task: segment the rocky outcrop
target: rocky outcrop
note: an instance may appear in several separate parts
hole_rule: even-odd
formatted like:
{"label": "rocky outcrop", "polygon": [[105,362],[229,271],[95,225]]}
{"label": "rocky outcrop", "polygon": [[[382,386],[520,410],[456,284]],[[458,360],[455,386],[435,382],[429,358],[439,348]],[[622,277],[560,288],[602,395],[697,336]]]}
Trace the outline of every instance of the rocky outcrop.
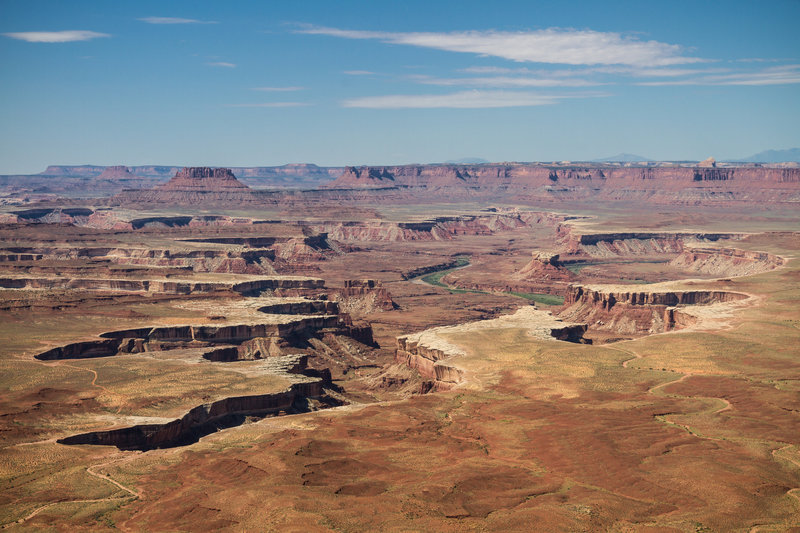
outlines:
{"label": "rocky outcrop", "polygon": [[765,252],[744,250],[733,248],[719,248],[690,246],[684,249],[681,254],[673,259],[669,264],[692,272],[729,277],[735,277],[756,274],[775,269],[786,263],[782,257]]}
{"label": "rocky outcrop", "polygon": [[564,267],[559,258],[559,254],[541,251],[533,251],[531,261],[524,266],[521,270],[513,275],[513,279],[536,282],[545,281],[568,282],[574,279],[575,275]]}
{"label": "rocky outcrop", "polygon": [[363,280],[345,280],[342,288],[328,289],[328,296],[333,302],[337,302],[340,309],[344,312],[357,317],[376,312],[397,309],[397,305],[393,300],[388,290],[379,282],[369,279]]}
{"label": "rocky outcrop", "polygon": [[[213,349],[204,353],[202,357],[207,360],[219,362],[246,361],[285,356],[288,351],[292,349],[290,343],[285,339],[278,337],[257,337],[243,342],[237,346],[227,346]],[[305,366],[305,359],[303,363]]]}
{"label": "rocky outcrop", "polygon": [[370,167],[354,167],[350,166],[345,168],[342,174],[333,182],[325,186],[328,187],[379,187],[392,186],[394,181],[394,176],[384,168]]}
{"label": "rocky outcrop", "polygon": [[650,287],[645,290],[637,290],[637,286],[586,286],[576,285],[570,287],[565,298],[564,308],[558,315],[564,319],[582,321],[588,323],[590,328],[628,334],[648,334],[666,332],[693,324],[696,320],[692,313],[687,311],[686,306],[703,306],[747,300],[749,295],[734,292],[714,290],[691,290]]}
{"label": "rocky outcrop", "polygon": [[189,167],[185,167],[179,170],[171,180],[164,184],[156,187],[157,190],[164,191],[207,192],[215,192],[237,190],[249,190],[247,186],[238,181],[232,172],[229,168]]}
{"label": "rocky outcrop", "polygon": [[110,166],[104,168],[101,174],[97,178],[97,180],[115,180],[123,181],[141,179],[130,172],[129,168],[125,166]]}
{"label": "rocky outcrop", "polygon": [[341,255],[333,249],[326,233],[322,233],[300,238],[292,238],[285,241],[276,243],[273,247],[276,258],[282,260],[287,263],[312,263],[318,261],[324,260],[330,255]]}

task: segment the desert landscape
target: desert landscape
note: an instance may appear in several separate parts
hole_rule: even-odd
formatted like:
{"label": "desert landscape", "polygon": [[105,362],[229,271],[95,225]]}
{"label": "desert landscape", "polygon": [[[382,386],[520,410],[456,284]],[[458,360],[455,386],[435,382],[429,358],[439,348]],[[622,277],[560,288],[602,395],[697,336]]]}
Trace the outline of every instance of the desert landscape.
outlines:
{"label": "desert landscape", "polygon": [[0,530],[12,532],[423,532],[800,533],[800,147],[800,32],[797,0],[707,2],[535,1],[274,2],[7,0],[0,2],[0,458]]}
{"label": "desert landscape", "polygon": [[[552,190],[539,177],[613,174],[602,165],[551,168],[541,165],[450,167],[348,169],[323,189],[258,192],[241,183],[230,169],[183,168],[164,184],[97,198],[42,200],[32,207],[7,209],[0,230],[3,396],[3,528],[146,530],[171,529],[366,530],[521,530],[533,524],[545,530],[783,531],[800,526],[800,451],[797,348],[800,335],[797,210],[800,176],[797,168],[730,168],[727,179],[703,180],[707,169],[662,170],[675,181],[653,186],[644,168],[613,169],[626,181],[606,183],[604,203],[583,202],[590,182]],[[404,174],[442,177],[390,185],[361,184],[355,176],[376,175],[398,183]],[[471,188],[451,178],[479,172],[493,175]]]}

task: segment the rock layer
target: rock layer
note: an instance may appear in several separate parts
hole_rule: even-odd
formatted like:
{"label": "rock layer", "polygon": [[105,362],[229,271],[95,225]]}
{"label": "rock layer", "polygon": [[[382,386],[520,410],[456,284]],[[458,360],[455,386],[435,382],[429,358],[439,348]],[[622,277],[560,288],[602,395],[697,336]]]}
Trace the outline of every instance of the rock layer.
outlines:
{"label": "rock layer", "polygon": [[669,264],[694,272],[729,277],[735,277],[755,274],[775,269],[785,264],[785,260],[781,257],[765,252],[744,250],[733,248],[692,247],[687,248],[677,257],[672,260]]}
{"label": "rock layer", "polygon": [[714,290],[692,290],[663,288],[651,286],[644,290],[640,290],[635,286],[586,286],[576,285],[570,287],[566,295],[564,307],[558,316],[568,320],[578,320],[586,322],[594,329],[610,331],[626,334],[649,334],[670,331],[692,325],[697,321],[696,315],[686,306],[705,306],[735,302],[748,299],[748,295],[734,292]]}
{"label": "rock layer", "polygon": [[563,236],[561,242],[563,249],[562,255],[570,259],[581,258],[624,258],[663,257],[670,254],[676,255],[683,251],[687,245],[715,242],[723,239],[734,240],[744,238],[743,234],[723,233],[660,233],[638,232],[596,233],[580,234],[562,227]]}
{"label": "rock layer", "polygon": [[502,194],[513,191],[518,199],[581,200],[641,200],[649,202],[691,204],[765,200],[779,202],[800,202],[800,168],[769,168],[750,166],[721,168],[668,165],[657,167],[623,167],[612,165],[555,165],[515,163],[510,164],[460,165],[416,165],[385,167],[350,167],[327,187],[336,188],[378,188],[393,187],[426,189],[429,193],[448,190],[450,195],[487,194]]}

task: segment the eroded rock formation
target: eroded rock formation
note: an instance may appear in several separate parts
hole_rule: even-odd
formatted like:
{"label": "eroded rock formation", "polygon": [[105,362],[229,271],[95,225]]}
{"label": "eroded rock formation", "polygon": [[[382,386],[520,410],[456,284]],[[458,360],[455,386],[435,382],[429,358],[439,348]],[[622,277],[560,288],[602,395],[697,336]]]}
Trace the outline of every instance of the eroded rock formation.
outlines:
{"label": "eroded rock formation", "polygon": [[558,254],[552,252],[534,251],[530,262],[514,275],[514,279],[537,282],[547,281],[558,282],[568,282],[575,278],[574,274],[565,268],[561,262]]}
{"label": "eroded rock formation", "polygon": [[379,311],[386,311],[398,308],[387,289],[379,282],[369,279],[362,280],[345,280],[343,288],[329,289],[328,294],[329,298],[337,303],[342,311],[354,316],[361,316]]}
{"label": "eroded rock formation", "polygon": [[157,186],[151,189],[139,190],[126,189],[109,200],[112,205],[137,203],[142,204],[154,203],[159,204],[192,205],[207,203],[242,202],[252,202],[252,193],[249,187],[240,182],[229,168],[185,167],[176,172],[175,176],[166,183]]}
{"label": "eroded rock formation", "polygon": [[578,234],[570,230],[565,230],[561,242],[564,250],[562,255],[571,258],[624,258],[663,257],[670,254],[676,255],[683,251],[684,247],[690,244],[715,242],[724,239],[740,239],[745,235],[728,233],[665,233],[631,232]]}
{"label": "eroded rock formation", "polygon": [[564,308],[558,315],[564,319],[582,321],[588,323],[590,328],[628,334],[648,334],[666,332],[695,324],[698,319],[695,313],[687,306],[708,306],[712,304],[722,304],[749,299],[748,295],[734,292],[714,290],[690,290],[675,288],[649,286],[640,290],[635,286],[614,286],[610,285],[590,286],[575,285],[570,287],[565,298]]}
{"label": "eroded rock formation", "polygon": [[216,192],[234,190],[246,190],[250,188],[239,182],[230,169],[226,168],[192,167],[186,167],[176,172],[175,176],[165,184],[157,186],[156,189],[162,191],[187,191]]}
{"label": "eroded rock formation", "polygon": [[720,248],[691,246],[684,249],[681,254],[672,260],[670,264],[689,271],[720,276],[731,277],[750,275],[772,270],[785,264],[785,259],[767,252],[751,251],[733,248]]}

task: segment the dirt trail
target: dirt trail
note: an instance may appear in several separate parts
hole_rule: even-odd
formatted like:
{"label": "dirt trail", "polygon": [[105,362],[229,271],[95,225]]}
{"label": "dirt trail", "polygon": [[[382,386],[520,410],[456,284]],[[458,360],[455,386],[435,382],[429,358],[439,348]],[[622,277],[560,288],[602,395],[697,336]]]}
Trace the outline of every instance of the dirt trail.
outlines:
{"label": "dirt trail", "polygon": [[[111,496],[104,498],[67,500],[48,503],[37,508],[27,515],[13,522],[3,524],[0,528],[5,529],[15,525],[19,525],[33,518],[40,513],[53,506],[63,504],[87,504],[105,502],[114,502],[137,499],[141,496],[141,491],[135,491],[126,487],[110,477],[95,470],[99,468],[135,457],[125,457],[88,466],[86,472],[92,476],[110,483],[128,494],[120,496]],[[95,370],[66,363],[62,361],[52,362],[44,362],[33,359],[33,361],[48,367],[62,366],[91,373],[92,377],[90,385],[112,396],[116,394],[96,382],[99,377]],[[14,444],[14,446],[26,446],[38,444],[56,442],[55,438],[39,441]],[[18,358],[30,361],[28,356],[18,356]]]}
{"label": "dirt trail", "polygon": [[104,498],[67,500],[52,502],[41,506],[35,509],[27,515],[13,522],[11,522],[1,525],[2,529],[6,529],[13,526],[23,524],[37,515],[51,507],[63,504],[86,504],[106,502],[119,502],[132,501],[141,497],[142,491],[135,491],[123,485],[105,474],[100,473],[94,470],[111,464],[118,463],[130,460],[138,456],[138,454],[92,465],[86,468],[86,472],[92,476],[110,483],[127,494],[119,496],[109,496]]}

